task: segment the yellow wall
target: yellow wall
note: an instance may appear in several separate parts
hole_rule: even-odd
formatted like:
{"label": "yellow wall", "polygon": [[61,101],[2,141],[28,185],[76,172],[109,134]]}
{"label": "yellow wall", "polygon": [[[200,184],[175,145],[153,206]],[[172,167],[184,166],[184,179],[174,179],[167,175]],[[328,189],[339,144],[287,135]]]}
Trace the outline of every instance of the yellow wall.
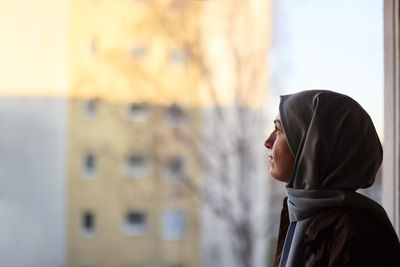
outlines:
{"label": "yellow wall", "polygon": [[[188,178],[190,183],[199,184],[199,167],[197,159],[189,146],[174,135],[174,129],[164,119],[164,107],[151,106],[151,114],[146,122],[136,122],[125,119],[124,112],[128,105],[100,101],[98,105],[98,115],[92,120],[86,120],[84,114],[84,100],[72,100],[70,107],[70,117],[75,120],[71,123],[69,146],[70,150],[68,207],[68,266],[124,266],[128,264],[139,263],[145,266],[165,266],[169,263],[181,263],[187,266],[197,266],[198,260],[198,194],[190,190],[185,184],[170,182],[163,177],[162,172],[163,163],[168,155],[178,154],[184,156],[188,162]],[[181,241],[165,241],[162,236],[162,212],[172,208],[182,209],[187,214],[187,232]],[[125,211],[131,209],[143,211],[148,214],[148,232],[143,236],[127,236],[123,234],[122,229]],[[150,158],[150,167],[147,177],[142,179],[128,178],[123,173],[125,158],[131,152],[142,152]],[[97,215],[97,234],[92,238],[84,238],[81,233],[81,214],[86,210],[92,210]],[[97,175],[88,181],[83,174],[83,158],[89,150],[98,156],[98,166]],[[184,131],[198,126],[198,111],[188,110],[190,118],[186,124],[179,127]]]}
{"label": "yellow wall", "polygon": [[[190,118],[180,129],[183,133],[194,130],[199,124],[199,112],[188,105],[196,102],[199,74],[198,67],[189,60],[183,63],[174,63],[169,60],[170,52],[180,47],[181,43],[195,37],[193,25],[196,21],[196,8],[189,6],[187,12],[194,12],[184,16],[169,5],[169,1],[151,1],[73,0],[70,5],[70,60],[69,64],[71,84],[70,119],[69,159],[68,266],[130,266],[134,264],[165,267],[169,264],[183,264],[188,267],[198,266],[198,194],[184,184],[167,182],[162,176],[162,167],[169,155],[179,154],[186,158],[189,181],[195,184],[199,182],[200,169],[192,146],[176,137],[174,128],[166,123],[164,117],[165,107],[176,102],[185,106]],[[186,213],[186,233],[182,240],[172,241],[164,240],[162,233],[162,215],[167,209],[179,209]],[[145,179],[126,178],[123,169],[126,157],[131,152],[142,153],[150,158],[150,171]],[[122,230],[124,214],[129,208],[147,213],[148,231],[144,236],[126,236]],[[131,101],[148,103],[151,112],[147,121],[134,123],[125,117]],[[97,234],[92,238],[84,238],[81,233],[82,213],[86,210],[92,210],[97,216]],[[84,157],[89,151],[98,156],[98,175],[91,180],[85,180],[82,174]],[[99,98],[97,116],[92,120],[85,119],[84,110],[85,98]],[[146,46],[146,54],[136,56],[131,54],[132,47]]]}
{"label": "yellow wall", "polygon": [[[184,65],[171,63],[169,59],[170,53],[188,43],[197,44],[196,26],[199,10],[197,1],[190,1],[184,14],[171,7],[168,1],[117,1],[107,0],[89,1],[73,0],[71,4],[71,37],[70,41],[71,53],[71,62],[70,67],[72,88],[71,95],[75,97],[98,97],[111,101],[145,101],[155,104],[167,104],[178,101],[187,104],[192,104],[197,101],[197,90],[199,75],[198,65],[189,60]],[[131,52],[132,48],[143,45],[146,49],[146,53],[142,56],[132,56]],[[91,52],[92,43],[95,47],[95,51]]]}

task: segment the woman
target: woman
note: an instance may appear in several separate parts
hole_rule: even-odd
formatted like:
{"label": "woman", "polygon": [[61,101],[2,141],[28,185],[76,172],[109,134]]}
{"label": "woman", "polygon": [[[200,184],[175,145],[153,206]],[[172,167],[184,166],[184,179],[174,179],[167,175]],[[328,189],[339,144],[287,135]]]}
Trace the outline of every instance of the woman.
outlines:
{"label": "woman", "polygon": [[400,266],[400,246],[398,238],[383,208],[372,200],[355,192],[361,188],[366,188],[372,185],[382,160],[382,148],[374,126],[368,114],[358,103],[349,97],[331,91],[319,90],[310,90],[291,95],[282,96],[278,114],[275,120],[275,129],[264,143],[269,150],[270,173],[273,178],[287,183],[287,195],[282,212],[277,249],[274,266]]}

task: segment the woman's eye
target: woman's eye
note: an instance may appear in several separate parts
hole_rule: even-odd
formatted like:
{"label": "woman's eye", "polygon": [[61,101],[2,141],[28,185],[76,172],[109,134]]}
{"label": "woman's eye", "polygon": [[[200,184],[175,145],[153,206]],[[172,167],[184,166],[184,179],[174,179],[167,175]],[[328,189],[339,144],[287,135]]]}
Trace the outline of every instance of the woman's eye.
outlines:
{"label": "woman's eye", "polygon": [[274,128],[276,129],[274,130],[276,134],[279,134],[280,130],[275,126]]}

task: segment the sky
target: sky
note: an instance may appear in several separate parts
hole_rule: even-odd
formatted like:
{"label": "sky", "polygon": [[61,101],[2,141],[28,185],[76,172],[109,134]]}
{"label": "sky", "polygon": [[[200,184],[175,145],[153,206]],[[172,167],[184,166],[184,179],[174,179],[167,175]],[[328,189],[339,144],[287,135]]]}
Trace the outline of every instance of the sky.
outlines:
{"label": "sky", "polygon": [[274,10],[274,29],[272,39],[272,52],[269,58],[272,77],[271,82],[270,106],[273,110],[277,110],[279,99],[279,95],[293,93],[308,89],[327,89],[346,94],[359,102],[370,115],[380,136],[383,136],[383,99],[384,95],[383,62],[383,0],[276,0]]}

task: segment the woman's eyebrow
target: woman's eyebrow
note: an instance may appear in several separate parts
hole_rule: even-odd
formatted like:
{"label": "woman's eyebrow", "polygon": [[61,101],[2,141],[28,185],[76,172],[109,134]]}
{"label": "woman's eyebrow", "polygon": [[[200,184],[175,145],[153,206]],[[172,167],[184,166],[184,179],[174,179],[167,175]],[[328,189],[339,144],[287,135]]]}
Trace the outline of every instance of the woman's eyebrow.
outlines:
{"label": "woman's eyebrow", "polygon": [[274,124],[278,124],[276,123],[282,124],[280,120],[279,119],[275,119],[274,122]]}

